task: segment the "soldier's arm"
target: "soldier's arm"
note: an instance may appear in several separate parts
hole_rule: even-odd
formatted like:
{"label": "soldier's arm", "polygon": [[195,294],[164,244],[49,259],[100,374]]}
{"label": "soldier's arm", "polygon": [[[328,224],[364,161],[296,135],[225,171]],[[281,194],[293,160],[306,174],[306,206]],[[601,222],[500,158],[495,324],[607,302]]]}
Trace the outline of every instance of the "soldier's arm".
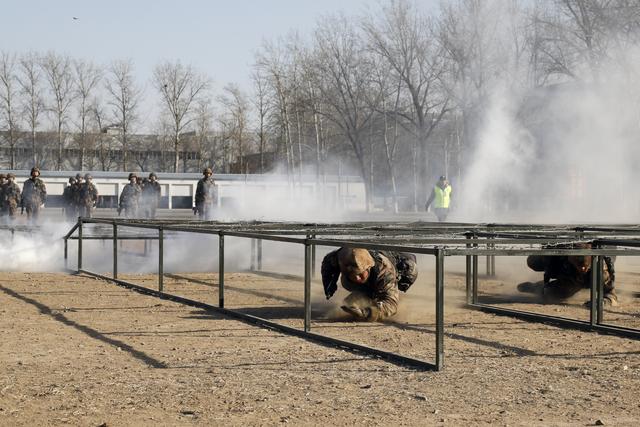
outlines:
{"label": "soldier's arm", "polygon": [[372,308],[367,320],[374,321],[384,317],[388,317],[394,315],[397,311],[399,296],[399,291],[396,285],[396,275],[390,269],[384,268],[379,272],[378,277],[375,282],[375,287],[372,298],[376,305]]}
{"label": "soldier's arm", "polygon": [[427,201],[426,202],[425,206],[425,210],[427,210],[435,198],[435,189],[432,189],[432,191]]}
{"label": "soldier's arm", "polygon": [[334,250],[325,256],[321,265],[321,273],[324,291],[326,298],[330,299],[337,290],[337,283],[340,275],[340,271],[338,263],[338,258],[337,254],[338,250]]}

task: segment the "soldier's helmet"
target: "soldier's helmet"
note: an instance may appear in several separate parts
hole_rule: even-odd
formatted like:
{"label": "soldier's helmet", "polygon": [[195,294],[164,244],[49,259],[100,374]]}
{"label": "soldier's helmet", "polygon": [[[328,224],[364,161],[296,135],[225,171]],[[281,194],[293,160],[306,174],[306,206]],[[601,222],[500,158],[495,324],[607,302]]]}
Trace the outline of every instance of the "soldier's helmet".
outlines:
{"label": "soldier's helmet", "polygon": [[82,179],[82,175],[79,173],[77,173],[75,177],[76,180],[80,180]]}
{"label": "soldier's helmet", "polygon": [[153,178],[157,179],[157,175],[156,174],[152,172],[151,174],[150,172],[148,179],[149,177],[149,180]]}
{"label": "soldier's helmet", "polygon": [[74,177],[70,177],[68,181],[71,184],[75,184],[76,180]]}
{"label": "soldier's helmet", "polygon": [[84,178],[85,180],[89,180],[93,178],[92,177],[88,172],[87,174],[85,174]]}
{"label": "soldier's helmet", "polygon": [[212,169],[209,167],[208,167],[203,170],[203,174],[205,175],[207,174],[212,175]]}
{"label": "soldier's helmet", "polygon": [[37,173],[38,177],[40,175],[40,171],[38,167],[33,167],[31,170],[30,174],[33,175],[35,173]]}
{"label": "soldier's helmet", "polygon": [[0,174],[0,180],[1,180],[5,179],[5,175],[4,174]]}
{"label": "soldier's helmet", "polygon": [[131,180],[132,178],[136,178],[137,180],[137,175],[135,173],[131,173],[128,175],[128,179]]}
{"label": "soldier's helmet", "polygon": [[6,179],[15,179],[16,177],[13,173],[9,173],[6,175]]}
{"label": "soldier's helmet", "polygon": [[374,266],[375,262],[368,250],[361,248],[351,248],[343,247],[338,252],[338,261],[341,272],[347,275],[358,275]]}

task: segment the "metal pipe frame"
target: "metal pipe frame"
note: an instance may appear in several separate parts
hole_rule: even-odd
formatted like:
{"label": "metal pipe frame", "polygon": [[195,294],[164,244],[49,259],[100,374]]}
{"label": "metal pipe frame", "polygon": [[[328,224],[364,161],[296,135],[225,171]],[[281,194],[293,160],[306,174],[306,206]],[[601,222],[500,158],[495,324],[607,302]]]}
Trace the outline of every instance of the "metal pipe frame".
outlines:
{"label": "metal pipe frame", "polygon": [[[383,358],[422,369],[441,370],[444,366],[444,280],[445,260],[446,256],[465,256],[467,300],[469,308],[530,321],[550,323],[564,327],[613,334],[640,339],[640,330],[603,324],[601,279],[604,255],[621,255],[640,256],[640,225],[579,227],[559,225],[540,226],[532,225],[488,225],[448,224],[444,228],[441,224],[415,223],[390,225],[385,223],[315,224],[247,223],[185,223],[80,218],[64,240],[73,239],[72,233],[77,229],[79,270],[103,278],[108,278],[82,269],[82,223],[104,224],[109,223],[144,229],[162,229],[174,233],[178,232],[212,234],[219,235],[219,306],[215,310],[222,310],[230,316],[295,335]],[[315,247],[319,246],[344,246],[432,255],[436,257],[436,346],[435,363],[420,360],[311,333],[310,287],[315,268]],[[523,256],[534,255],[583,255],[592,256],[594,272],[591,287],[591,315],[589,321],[584,321],[492,306],[478,302],[478,256],[487,256],[487,275],[495,274],[495,256]],[[224,308],[224,235],[253,239],[257,242],[255,252],[257,268],[262,269],[262,240],[305,245],[304,297],[305,301],[304,329],[300,330]],[[160,288],[156,295],[194,305],[211,307],[203,303],[167,294]],[[591,241],[592,249],[570,249],[551,245]],[[156,292],[114,278],[114,282],[146,292]],[[145,239],[149,236],[125,236],[131,239]],[[86,236],[98,240],[104,236]],[[114,234],[113,239],[125,238]],[[162,234],[159,239],[160,248],[163,240]],[[442,243],[449,246],[434,246]],[[159,260],[159,271],[163,266]]]}
{"label": "metal pipe frame", "polygon": [[[444,253],[443,249],[419,248],[412,248],[400,246],[347,242],[343,242],[349,246],[356,246],[365,245],[374,249],[382,249],[395,250],[410,249],[418,253],[425,253],[437,256],[438,271],[436,280],[439,284],[436,288],[436,304],[442,307],[436,307],[437,324],[436,329],[436,359],[435,363],[408,357],[398,354],[310,332],[311,326],[311,286],[312,246],[329,243],[333,246],[340,242],[314,239],[308,237],[304,239],[283,238],[271,235],[261,235],[254,233],[218,231],[219,241],[219,306],[216,310],[223,310],[226,314],[233,313],[233,317],[244,319],[267,327],[276,328],[283,332],[357,352],[364,353],[390,361],[422,370],[437,370],[444,365],[444,319],[443,315],[444,297]],[[237,237],[254,238],[293,243],[303,243],[305,250],[304,296],[304,329],[300,330],[272,322],[262,318],[248,315],[224,308],[224,239],[226,235]],[[161,290],[155,291],[114,278],[110,278],[95,272],[79,268],[78,271],[121,284],[127,283],[127,286],[163,297],[190,304],[198,304],[202,307],[213,307],[203,303],[165,293]],[[166,226],[159,226],[159,230],[164,230]],[[83,238],[79,233],[79,245]],[[129,228],[137,225],[127,224]],[[160,237],[159,241],[164,240]]]}

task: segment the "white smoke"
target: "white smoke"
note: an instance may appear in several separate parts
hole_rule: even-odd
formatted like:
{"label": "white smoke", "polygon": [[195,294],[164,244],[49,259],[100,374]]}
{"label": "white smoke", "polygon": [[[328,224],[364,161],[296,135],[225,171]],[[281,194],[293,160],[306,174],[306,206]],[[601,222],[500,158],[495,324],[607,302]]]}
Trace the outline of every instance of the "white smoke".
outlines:
{"label": "white smoke", "polygon": [[640,75],[640,57],[638,47],[611,57],[625,56],[625,68],[618,61],[602,64],[596,82],[592,79],[585,82],[569,81],[549,87],[531,90],[527,93],[505,88],[512,87],[505,81],[497,84],[489,100],[470,166],[458,192],[457,213],[452,219],[475,222],[486,221],[503,222],[507,221],[557,223],[637,223],[640,212],[640,190],[636,183],[640,180],[638,135],[640,130],[640,96],[635,76]]}

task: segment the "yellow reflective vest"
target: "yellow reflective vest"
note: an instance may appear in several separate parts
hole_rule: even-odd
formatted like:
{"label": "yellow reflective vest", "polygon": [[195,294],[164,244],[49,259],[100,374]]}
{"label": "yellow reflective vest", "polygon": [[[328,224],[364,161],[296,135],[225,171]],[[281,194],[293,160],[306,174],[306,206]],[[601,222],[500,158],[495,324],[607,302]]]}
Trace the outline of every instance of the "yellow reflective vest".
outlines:
{"label": "yellow reflective vest", "polygon": [[450,196],[452,189],[451,185],[447,185],[444,189],[436,185],[434,188],[435,197],[434,206],[436,208],[449,208],[450,202]]}

